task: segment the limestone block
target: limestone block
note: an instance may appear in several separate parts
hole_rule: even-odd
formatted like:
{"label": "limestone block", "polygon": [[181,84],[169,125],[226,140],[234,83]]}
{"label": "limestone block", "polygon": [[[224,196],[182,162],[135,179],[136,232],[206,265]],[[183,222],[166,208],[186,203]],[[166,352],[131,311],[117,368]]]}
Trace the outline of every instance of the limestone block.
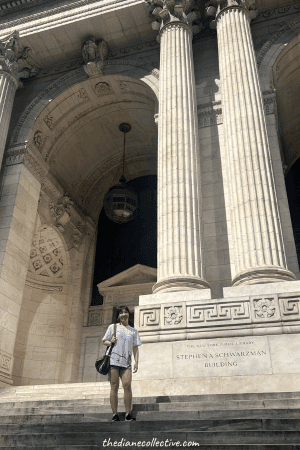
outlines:
{"label": "limestone block", "polygon": [[299,374],[300,368],[300,357],[299,353],[300,339],[300,335],[284,335],[280,336],[268,336],[273,373],[280,374]]}
{"label": "limestone block", "polygon": [[[182,300],[182,291],[180,292],[164,293],[160,293],[149,295],[145,295],[139,296],[139,306],[146,305],[161,305],[159,304],[178,302]],[[185,291],[184,294],[185,300],[207,299],[211,299],[211,293],[210,289],[198,290],[195,289],[191,291]]]}
{"label": "limestone block", "polygon": [[[155,349],[155,344],[148,344],[144,344],[140,347],[139,354],[139,369],[137,373],[133,374],[133,380],[140,380],[163,379],[173,378],[173,373],[172,360],[173,358],[172,343],[159,343],[159,352],[157,346]],[[155,370],[152,369],[155,367]]]}

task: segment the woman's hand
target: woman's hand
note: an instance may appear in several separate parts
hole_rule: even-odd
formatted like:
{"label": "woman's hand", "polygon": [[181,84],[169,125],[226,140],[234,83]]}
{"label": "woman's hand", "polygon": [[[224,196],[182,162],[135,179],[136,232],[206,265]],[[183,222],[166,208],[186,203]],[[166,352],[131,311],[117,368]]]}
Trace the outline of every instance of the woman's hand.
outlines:
{"label": "woman's hand", "polygon": [[133,369],[133,373],[136,373],[138,370],[138,362],[135,362],[134,365]]}
{"label": "woman's hand", "polygon": [[113,337],[111,340],[111,344],[117,343],[115,342],[117,341],[116,337]]}

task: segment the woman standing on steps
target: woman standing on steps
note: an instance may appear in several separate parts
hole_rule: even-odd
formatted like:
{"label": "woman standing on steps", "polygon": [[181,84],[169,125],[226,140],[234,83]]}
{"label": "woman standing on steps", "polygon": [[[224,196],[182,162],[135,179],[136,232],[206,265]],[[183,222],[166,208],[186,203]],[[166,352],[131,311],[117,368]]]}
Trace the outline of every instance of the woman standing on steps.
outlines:
{"label": "woman standing on steps", "polygon": [[108,328],[103,338],[103,345],[110,346],[113,342],[114,344],[110,358],[110,368],[109,377],[111,386],[110,401],[113,414],[112,421],[120,421],[120,419],[117,411],[118,403],[118,398],[119,378],[121,378],[122,384],[124,391],[124,401],[126,412],[125,421],[137,420],[131,415],[132,405],[132,392],[131,388],[132,376],[132,352],[134,356],[134,360],[133,373],[137,372],[138,368],[138,355],[139,357],[138,347],[141,343],[138,332],[135,328],[130,326],[128,322],[129,318],[129,308],[126,306],[120,306],[117,311],[116,337],[114,337],[114,324],[111,324]]}

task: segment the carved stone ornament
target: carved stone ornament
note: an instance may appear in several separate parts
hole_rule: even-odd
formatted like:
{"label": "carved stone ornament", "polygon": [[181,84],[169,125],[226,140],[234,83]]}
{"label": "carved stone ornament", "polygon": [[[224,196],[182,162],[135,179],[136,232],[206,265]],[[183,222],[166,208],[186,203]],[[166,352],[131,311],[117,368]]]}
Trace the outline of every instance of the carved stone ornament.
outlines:
{"label": "carved stone ornament", "polygon": [[261,299],[254,302],[254,308],[256,316],[256,317],[263,318],[269,318],[275,315],[275,307],[274,300],[270,299]]}
{"label": "carved stone ornament", "polygon": [[98,326],[102,324],[103,323],[102,316],[102,309],[96,308],[92,308],[92,306],[89,310],[88,321],[88,326]]}
{"label": "carved stone ornament", "polygon": [[109,84],[110,83],[104,82],[98,82],[94,87],[95,93],[99,96],[101,96],[111,94],[114,92]]}
{"label": "carved stone ornament", "polygon": [[37,149],[41,152],[43,148],[46,139],[46,135],[45,137],[42,132],[38,130],[34,135],[34,143]]}
{"label": "carved stone ornament", "polygon": [[104,61],[108,54],[108,48],[106,42],[103,40],[99,41],[97,45],[95,37],[89,37],[82,47],[82,53],[83,59],[85,63],[84,68],[85,71],[89,77],[103,75],[103,71]]}
{"label": "carved stone ornament", "polygon": [[51,226],[44,225],[34,235],[30,252],[30,256],[29,271],[47,282],[49,278],[58,278],[63,282],[64,253],[62,241],[56,231]]}
{"label": "carved stone ornament", "polygon": [[74,203],[71,199],[67,194],[65,194],[62,199],[57,202],[57,204],[56,205],[53,201],[49,203],[49,208],[52,216],[56,218],[56,225],[58,229],[62,232],[65,230],[65,226],[71,219],[71,214],[70,208]]}
{"label": "carved stone ornament", "polygon": [[39,70],[30,64],[27,60],[28,56],[30,52],[30,48],[28,46],[21,50],[19,35],[19,31],[15,31],[3,39],[0,40],[0,59],[1,69],[7,72],[15,78],[17,83],[19,87],[22,87],[21,79],[26,79],[33,76],[37,74]]}
{"label": "carved stone ornament", "polygon": [[213,19],[210,23],[210,28],[215,29],[217,25],[218,18],[221,12],[226,9],[235,7],[240,8],[247,12],[249,20],[255,19],[258,15],[257,6],[255,0],[211,0],[205,4],[206,9],[205,11],[207,17],[213,17]]}
{"label": "carved stone ornament", "polygon": [[150,18],[153,20],[152,25],[152,30],[161,30],[166,23],[177,22],[181,22],[191,27],[192,32],[195,34],[201,30],[203,26],[199,19],[200,19],[201,15],[196,4],[195,0],[148,0],[147,2],[149,6],[150,12]]}
{"label": "carved stone ornament", "polygon": [[172,325],[181,323],[183,316],[181,307],[174,307],[173,306],[166,309],[165,310],[165,323]]}

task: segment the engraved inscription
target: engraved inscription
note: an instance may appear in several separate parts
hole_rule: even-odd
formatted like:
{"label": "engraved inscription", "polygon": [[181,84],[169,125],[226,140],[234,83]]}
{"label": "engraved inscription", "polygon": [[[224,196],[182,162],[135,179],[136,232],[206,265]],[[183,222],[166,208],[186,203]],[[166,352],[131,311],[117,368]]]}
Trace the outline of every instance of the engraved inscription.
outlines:
{"label": "engraved inscription", "polygon": [[174,343],[173,347],[174,355],[174,368],[175,376],[179,376],[183,372],[187,377],[203,376],[201,377],[212,376],[256,375],[254,374],[272,373],[270,353],[267,337],[256,337],[251,339],[243,338],[233,338],[198,340]]}

